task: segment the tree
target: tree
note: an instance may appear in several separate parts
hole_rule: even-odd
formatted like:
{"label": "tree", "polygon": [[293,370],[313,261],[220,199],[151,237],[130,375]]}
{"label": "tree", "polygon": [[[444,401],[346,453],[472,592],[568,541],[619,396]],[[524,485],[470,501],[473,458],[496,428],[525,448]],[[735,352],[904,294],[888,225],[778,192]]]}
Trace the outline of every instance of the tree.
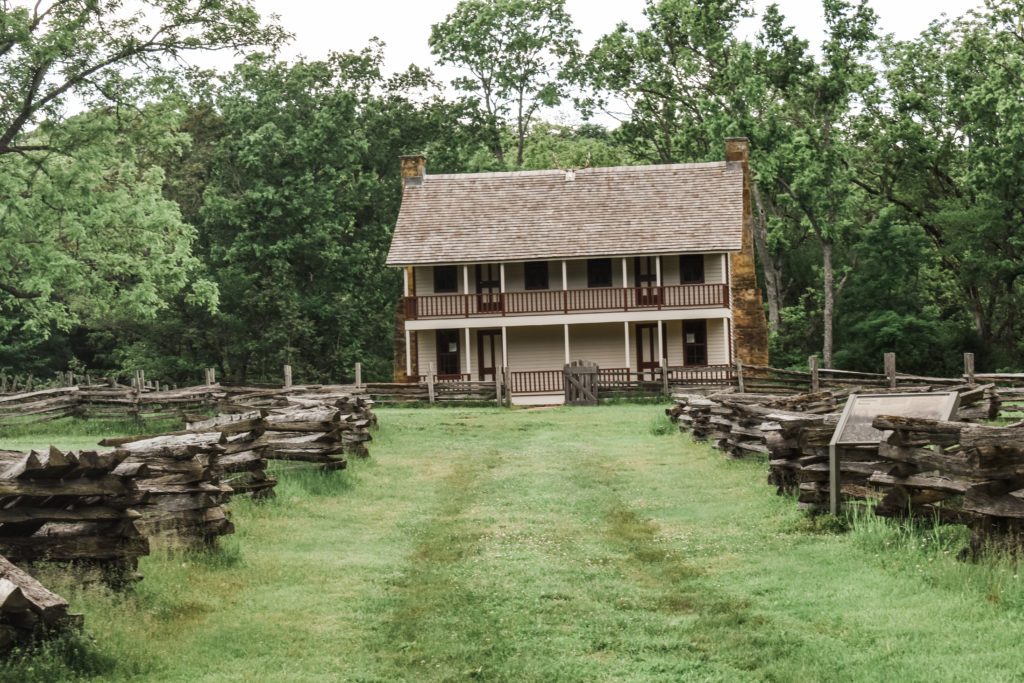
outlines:
{"label": "tree", "polygon": [[492,149],[500,164],[505,165],[505,150],[501,140],[500,127],[507,120],[514,128],[516,140],[516,166],[522,166],[525,141],[532,121],[540,108],[555,106],[566,94],[565,65],[578,49],[577,34],[564,7],[565,0],[462,0],[444,22],[433,25],[429,43],[440,64],[452,64],[467,69],[472,76],[456,78],[453,83],[457,89],[474,94],[482,111],[483,123],[490,128]]}
{"label": "tree", "polygon": [[905,221],[918,225],[931,241],[946,279],[936,287],[935,299],[943,305],[943,318],[957,320],[961,309],[969,310],[974,329],[974,341],[983,363],[1019,367],[1024,361],[1024,320],[1019,303],[1024,292],[1024,159],[1020,153],[1024,145],[1024,38],[1020,19],[1024,5],[1018,2],[986,3],[987,10],[952,21],[936,22],[914,41],[889,41],[884,44],[885,81],[864,116],[859,133],[868,160],[855,179],[865,191],[890,203]]}
{"label": "tree", "polygon": [[62,117],[67,98],[73,94],[88,106],[97,107],[109,101],[130,101],[149,74],[159,73],[165,60],[176,60],[189,51],[233,49],[262,45],[276,46],[287,36],[277,25],[264,26],[249,0],[218,0],[214,2],[189,2],[185,0],[138,0],[135,12],[122,0],[58,0],[28,4],[0,0],[0,81],[5,95],[0,99],[0,155],[44,149],[50,142],[22,140],[25,133],[45,119],[53,123]]}
{"label": "tree", "polygon": [[141,144],[174,147],[185,143],[174,130],[176,120],[172,113],[149,110],[140,114],[106,109],[75,116],[55,131],[44,125],[30,140],[36,147],[76,147],[73,158],[53,151],[31,161],[15,155],[0,159],[0,213],[6,257],[0,260],[0,306],[6,325],[0,345],[9,346],[13,340],[41,342],[57,330],[66,332],[77,325],[116,330],[155,316],[178,294],[199,306],[215,306],[217,298],[215,285],[197,276],[198,263],[190,252],[196,231],[182,222],[177,206],[162,197],[163,170],[139,161],[136,153]]}

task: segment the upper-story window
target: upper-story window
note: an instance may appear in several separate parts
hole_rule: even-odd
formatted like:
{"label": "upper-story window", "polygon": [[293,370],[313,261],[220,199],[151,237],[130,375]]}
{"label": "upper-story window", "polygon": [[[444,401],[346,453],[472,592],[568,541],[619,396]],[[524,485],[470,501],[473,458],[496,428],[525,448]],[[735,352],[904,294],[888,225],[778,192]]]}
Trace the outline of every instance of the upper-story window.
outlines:
{"label": "upper-story window", "polygon": [[680,280],[681,284],[697,284],[704,283],[705,279],[704,266],[704,259],[703,255],[682,255],[680,258]]}
{"label": "upper-story window", "polygon": [[458,270],[456,266],[436,266],[433,268],[434,288],[434,293],[458,293]]}
{"label": "upper-story window", "polygon": [[605,259],[591,259],[587,261],[587,279],[588,287],[612,287],[612,268],[611,259]]}
{"label": "upper-story window", "polygon": [[549,275],[548,262],[544,261],[538,262],[528,262],[524,263],[524,286],[525,290],[544,290],[549,289]]}

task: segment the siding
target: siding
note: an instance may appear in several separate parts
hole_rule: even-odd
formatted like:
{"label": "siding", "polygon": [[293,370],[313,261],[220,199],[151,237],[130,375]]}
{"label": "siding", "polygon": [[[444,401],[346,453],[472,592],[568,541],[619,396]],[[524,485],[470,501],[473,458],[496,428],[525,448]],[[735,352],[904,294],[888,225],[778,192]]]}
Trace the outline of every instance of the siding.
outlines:
{"label": "siding", "polygon": [[564,366],[564,333],[561,325],[539,327],[507,328],[509,365],[512,370],[522,371],[529,370],[561,370]]}
{"label": "siding", "polygon": [[[623,332],[623,325],[619,323],[604,324],[570,325],[570,356],[572,360],[583,360],[595,362],[602,368],[620,368],[626,365]],[[630,348],[631,357],[634,353],[632,337]],[[635,365],[635,359],[631,359],[631,363]]]}
{"label": "siding", "polygon": [[418,354],[419,374],[425,376],[428,372],[429,368],[429,364],[433,363],[436,371],[437,364],[436,349],[436,330],[423,330],[416,333],[418,344],[417,348]]}

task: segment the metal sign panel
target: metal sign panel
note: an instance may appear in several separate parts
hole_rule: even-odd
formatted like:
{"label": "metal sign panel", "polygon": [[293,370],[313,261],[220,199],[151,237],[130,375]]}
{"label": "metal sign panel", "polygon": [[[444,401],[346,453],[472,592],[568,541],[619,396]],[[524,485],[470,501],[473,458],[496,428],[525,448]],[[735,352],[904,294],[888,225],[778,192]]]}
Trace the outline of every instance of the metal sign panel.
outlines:
{"label": "metal sign panel", "polygon": [[871,424],[876,416],[885,415],[940,420],[949,420],[957,411],[959,400],[958,392],[876,394],[862,395],[854,394],[850,396],[830,442],[830,513],[839,514],[840,471],[836,446],[868,445],[877,444],[888,437],[888,433],[874,428]]}
{"label": "metal sign panel", "polygon": [[958,401],[957,391],[956,392],[922,393],[851,395],[831,440],[831,445],[855,445],[879,443],[887,437],[885,433],[872,427],[873,419],[879,415],[886,415],[941,420],[949,420],[956,410]]}

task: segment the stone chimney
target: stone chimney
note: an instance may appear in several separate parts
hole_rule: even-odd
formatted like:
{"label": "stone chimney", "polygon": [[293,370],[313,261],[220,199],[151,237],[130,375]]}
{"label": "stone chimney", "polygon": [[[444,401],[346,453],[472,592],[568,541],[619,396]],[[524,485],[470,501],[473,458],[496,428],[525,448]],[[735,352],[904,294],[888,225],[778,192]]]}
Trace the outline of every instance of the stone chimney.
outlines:
{"label": "stone chimney", "polygon": [[[394,357],[393,366],[394,382],[413,382],[419,373],[418,358],[418,343],[417,334],[414,330],[410,335],[411,347],[411,365],[414,377],[409,377],[406,371],[405,314],[404,300],[400,299],[396,308],[395,317],[395,332],[393,340]],[[426,160],[424,155],[403,155],[399,158],[403,197],[406,187],[417,184],[422,184],[425,173]],[[416,288],[414,267],[406,267],[410,295],[415,295]]]}
{"label": "stone chimney", "polygon": [[403,184],[403,195],[406,185],[421,183],[426,174],[425,171],[426,160],[424,155],[404,155],[399,157],[400,163],[400,172]]}
{"label": "stone chimney", "polygon": [[753,215],[751,199],[748,138],[726,138],[726,161],[731,164],[736,163],[741,165],[743,173],[743,199],[742,244],[741,252],[730,254],[730,268],[733,326],[733,360],[739,359],[747,364],[765,366],[769,365],[767,324],[764,310],[762,294],[757,282],[753,242]]}

